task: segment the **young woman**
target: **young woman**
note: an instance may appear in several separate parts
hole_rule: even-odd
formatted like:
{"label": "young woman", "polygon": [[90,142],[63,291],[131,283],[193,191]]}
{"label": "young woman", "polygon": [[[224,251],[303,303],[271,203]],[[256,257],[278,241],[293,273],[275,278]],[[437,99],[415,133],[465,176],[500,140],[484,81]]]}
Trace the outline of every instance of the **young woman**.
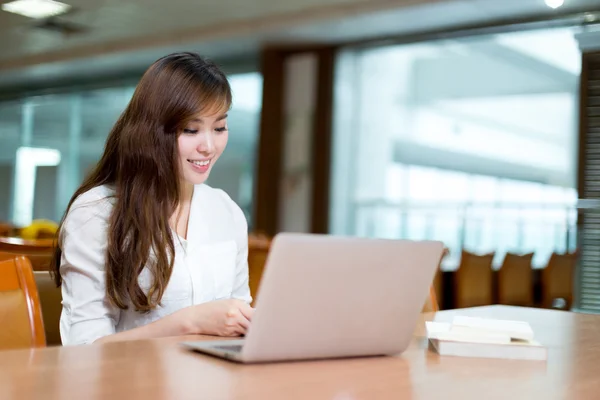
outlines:
{"label": "young woman", "polygon": [[159,59],[143,75],[129,104],[111,131],[103,154],[96,168],[72,197],[58,232],[59,243],[53,264],[56,283],[62,286],[63,307],[60,323],[62,343],[67,345],[190,334],[236,336],[246,333],[253,312],[248,283],[247,246],[247,224],[241,209],[222,191],[203,184],[228,142],[227,114],[232,98],[227,78],[215,65],[192,53],[178,53]]}

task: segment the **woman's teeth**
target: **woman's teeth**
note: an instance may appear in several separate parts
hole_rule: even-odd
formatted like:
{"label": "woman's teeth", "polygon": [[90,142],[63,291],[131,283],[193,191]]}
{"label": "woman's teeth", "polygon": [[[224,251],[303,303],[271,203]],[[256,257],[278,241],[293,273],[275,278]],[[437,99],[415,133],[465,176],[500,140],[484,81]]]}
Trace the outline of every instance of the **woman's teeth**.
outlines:
{"label": "woman's teeth", "polygon": [[201,166],[205,166],[209,164],[210,162],[210,160],[199,161],[193,160],[187,160],[190,162],[194,164],[194,165]]}

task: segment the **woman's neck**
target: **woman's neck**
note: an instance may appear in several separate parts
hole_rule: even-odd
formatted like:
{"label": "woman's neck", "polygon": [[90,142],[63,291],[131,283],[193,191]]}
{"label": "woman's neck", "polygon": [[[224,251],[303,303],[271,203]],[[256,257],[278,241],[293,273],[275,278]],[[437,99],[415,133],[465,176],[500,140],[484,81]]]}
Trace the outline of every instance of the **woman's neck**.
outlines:
{"label": "woman's neck", "polygon": [[191,202],[194,190],[194,185],[186,182],[182,183],[180,193],[180,201],[179,199],[180,204],[185,204]]}
{"label": "woman's neck", "polygon": [[171,217],[170,222],[172,229],[174,229],[180,237],[187,239],[187,234],[190,210],[191,202],[194,190],[194,185],[186,183],[183,183],[181,187],[180,201],[175,212]]}

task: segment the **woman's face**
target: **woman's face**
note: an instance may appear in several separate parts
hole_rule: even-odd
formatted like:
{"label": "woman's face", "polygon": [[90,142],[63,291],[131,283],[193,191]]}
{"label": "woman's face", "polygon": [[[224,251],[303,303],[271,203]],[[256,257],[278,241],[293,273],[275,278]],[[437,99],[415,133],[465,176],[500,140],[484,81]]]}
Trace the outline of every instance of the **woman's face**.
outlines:
{"label": "woman's face", "polygon": [[184,128],[178,138],[179,159],[183,181],[190,184],[196,185],[204,183],[208,177],[213,166],[224,150],[228,141],[227,114],[223,113],[219,113],[211,115],[198,115],[189,123]]}

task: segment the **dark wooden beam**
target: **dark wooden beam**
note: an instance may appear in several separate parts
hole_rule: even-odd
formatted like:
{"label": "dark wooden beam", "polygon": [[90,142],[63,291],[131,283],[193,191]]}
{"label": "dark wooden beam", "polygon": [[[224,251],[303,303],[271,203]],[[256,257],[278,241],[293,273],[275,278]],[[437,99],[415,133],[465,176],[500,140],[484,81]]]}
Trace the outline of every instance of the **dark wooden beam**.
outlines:
{"label": "dark wooden beam", "polygon": [[266,234],[271,236],[277,233],[278,223],[279,186],[281,181],[282,167],[284,108],[284,55],[280,50],[268,49],[262,53],[261,68],[263,79],[263,96],[257,154],[256,179],[254,202],[254,212],[253,231]]}
{"label": "dark wooden beam", "polygon": [[330,189],[331,160],[332,146],[332,121],[335,48],[325,48],[317,51],[318,57],[318,77],[317,82],[315,115],[313,133],[312,188],[312,211],[311,232],[316,233],[328,233],[329,229]]}
{"label": "dark wooden beam", "polygon": [[288,57],[303,53],[314,53],[318,58],[315,113],[312,128],[312,137],[311,174],[312,184],[310,230],[315,233],[328,233],[329,218],[329,203],[332,125],[333,90],[335,47],[305,45],[286,48],[265,48],[262,55],[263,91],[263,104],[261,112],[260,133],[257,158],[253,230],[271,236],[278,232],[279,218],[280,188],[283,170],[283,146],[285,118],[284,109],[286,95],[285,90],[285,62]]}

